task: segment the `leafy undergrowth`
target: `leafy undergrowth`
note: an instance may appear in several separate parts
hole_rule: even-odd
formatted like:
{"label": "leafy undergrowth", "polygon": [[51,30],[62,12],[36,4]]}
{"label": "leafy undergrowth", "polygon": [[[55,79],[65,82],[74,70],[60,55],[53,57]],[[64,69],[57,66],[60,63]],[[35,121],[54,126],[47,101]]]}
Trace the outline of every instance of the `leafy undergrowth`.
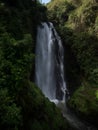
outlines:
{"label": "leafy undergrowth", "polygon": [[50,130],[50,129],[53,130],[68,130],[70,128],[68,124],[64,118],[63,118],[61,113],[59,109],[57,108],[56,108],[55,104],[49,101],[47,97],[46,99],[45,97],[42,93],[40,89],[34,84],[31,82],[27,82],[29,81],[25,82],[23,83],[25,83],[25,87],[19,92],[22,93],[22,98],[21,95],[18,97],[18,102],[22,108],[23,118],[24,126],[23,126],[24,128],[22,129],[27,130],[33,130],[31,129],[36,130],[34,129],[39,130],[47,130],[45,129]]}
{"label": "leafy undergrowth", "polygon": [[98,123],[98,121],[95,119],[97,119],[98,111],[98,87],[93,86],[93,87],[92,89],[92,85],[91,85],[87,83],[83,83],[81,87],[80,87],[75,91],[68,104],[69,104],[70,107],[74,110],[75,110],[75,112],[79,115],[81,115],[81,117],[90,121],[96,124]]}

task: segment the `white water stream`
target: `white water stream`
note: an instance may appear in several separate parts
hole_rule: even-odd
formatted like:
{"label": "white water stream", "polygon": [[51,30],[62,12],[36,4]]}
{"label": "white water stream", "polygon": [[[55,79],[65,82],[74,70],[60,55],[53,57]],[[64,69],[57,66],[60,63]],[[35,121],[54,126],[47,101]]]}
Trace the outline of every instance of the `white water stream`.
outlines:
{"label": "white water stream", "polygon": [[47,97],[51,100],[56,100],[58,99],[63,100],[64,95],[66,88],[66,84],[64,80],[64,72],[63,55],[63,49],[62,45],[61,40],[54,28],[52,23],[46,24],[48,23],[41,23],[43,24],[38,27],[37,41],[36,50],[36,83],[40,88],[45,95]]}
{"label": "white water stream", "polygon": [[49,98],[50,101],[54,102],[57,106],[61,108],[63,115],[76,130],[98,130],[89,125],[86,125],[82,122],[71,112],[69,110],[66,106],[66,93],[64,92],[68,92],[66,88],[66,83],[64,79],[64,66],[63,62],[64,60],[63,58],[64,52],[61,40],[56,31],[52,23],[43,23],[38,27],[37,36],[36,53],[36,66],[35,64],[36,70],[36,82],[37,86],[41,89],[45,96]]}

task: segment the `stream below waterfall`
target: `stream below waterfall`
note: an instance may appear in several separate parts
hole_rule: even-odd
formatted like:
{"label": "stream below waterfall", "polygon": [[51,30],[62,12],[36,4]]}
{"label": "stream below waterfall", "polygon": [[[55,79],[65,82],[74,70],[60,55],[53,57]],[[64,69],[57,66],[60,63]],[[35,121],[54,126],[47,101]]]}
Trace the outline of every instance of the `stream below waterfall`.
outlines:
{"label": "stream below waterfall", "polygon": [[36,75],[36,82],[37,86],[41,89],[45,96],[49,98],[49,100],[55,103],[61,110],[64,117],[66,118],[70,125],[71,125],[78,130],[97,130],[97,129],[90,125],[79,120],[67,107],[65,101],[66,101],[65,97],[66,91],[68,91],[66,87],[66,83],[64,79],[64,56],[64,52],[61,40],[54,27],[52,23],[41,23],[43,24],[39,25],[37,34],[36,53],[35,69]]}
{"label": "stream below waterfall", "polygon": [[97,130],[97,128],[96,128],[92,125],[87,122],[84,122],[80,119],[67,107],[65,102],[61,101],[58,101],[58,103],[56,103],[56,106],[60,108],[64,118],[66,118],[70,125],[77,130]]}

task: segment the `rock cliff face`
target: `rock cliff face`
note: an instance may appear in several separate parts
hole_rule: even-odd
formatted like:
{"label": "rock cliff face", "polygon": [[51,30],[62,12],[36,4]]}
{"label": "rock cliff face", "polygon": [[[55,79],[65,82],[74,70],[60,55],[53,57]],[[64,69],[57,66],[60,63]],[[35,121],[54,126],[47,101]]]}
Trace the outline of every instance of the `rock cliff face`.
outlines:
{"label": "rock cliff face", "polygon": [[98,113],[98,99],[97,95],[98,87],[98,60],[97,62],[98,57],[97,53],[98,45],[98,1],[94,0],[87,0],[89,1],[83,0],[54,0],[48,4],[47,7],[48,7],[49,19],[53,22],[62,38],[64,49],[65,47],[65,69],[66,67],[65,73],[67,82],[67,86],[68,86],[72,96],[68,104],[72,108],[76,111],[78,115],[82,115],[83,116],[91,121],[96,124],[98,123],[96,119],[97,119]]}

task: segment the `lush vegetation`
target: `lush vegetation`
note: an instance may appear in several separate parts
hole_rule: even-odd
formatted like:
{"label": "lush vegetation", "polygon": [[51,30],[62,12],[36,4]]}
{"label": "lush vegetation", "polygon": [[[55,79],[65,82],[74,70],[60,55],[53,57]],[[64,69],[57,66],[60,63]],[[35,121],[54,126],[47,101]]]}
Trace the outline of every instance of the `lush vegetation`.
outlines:
{"label": "lush vegetation", "polygon": [[62,38],[64,47],[65,49],[65,58],[66,76],[67,84],[72,93],[73,96],[71,98],[69,102],[69,106],[75,110],[78,114],[90,119],[91,120],[96,124],[98,123],[96,120],[98,115],[98,100],[97,96],[98,88],[98,57],[97,53],[98,47],[98,15],[97,17],[98,11],[98,4],[97,0],[52,0],[52,2],[47,5],[48,9],[49,16],[49,20],[53,22]]}
{"label": "lush vegetation", "polygon": [[47,21],[47,14],[49,20],[53,22],[61,36],[65,50],[65,64],[66,70],[65,70],[67,85],[72,93],[71,99],[68,104],[72,108],[80,115],[85,118],[90,120],[97,124],[98,108],[98,57],[97,53],[98,47],[98,5],[97,0],[60,0],[52,0],[52,2],[47,5],[48,9],[47,13],[47,8],[35,0],[34,1],[30,0],[15,0],[17,1],[9,0],[0,0],[0,129],[9,130],[58,130],[64,130],[71,129],[66,122],[62,117],[61,114],[54,104],[49,102],[34,83],[34,69],[35,51],[36,35],[37,25],[42,21]]}
{"label": "lush vegetation", "polygon": [[35,1],[29,0],[15,0],[17,1],[9,0],[0,0],[0,130],[55,130],[64,130],[69,128],[66,122],[63,118],[60,112],[55,106],[52,102],[51,104],[48,99],[46,99],[39,89],[37,88],[33,82],[34,80],[34,66],[35,54],[36,32],[37,25],[42,21],[47,21],[46,14],[47,14],[46,7]]}

